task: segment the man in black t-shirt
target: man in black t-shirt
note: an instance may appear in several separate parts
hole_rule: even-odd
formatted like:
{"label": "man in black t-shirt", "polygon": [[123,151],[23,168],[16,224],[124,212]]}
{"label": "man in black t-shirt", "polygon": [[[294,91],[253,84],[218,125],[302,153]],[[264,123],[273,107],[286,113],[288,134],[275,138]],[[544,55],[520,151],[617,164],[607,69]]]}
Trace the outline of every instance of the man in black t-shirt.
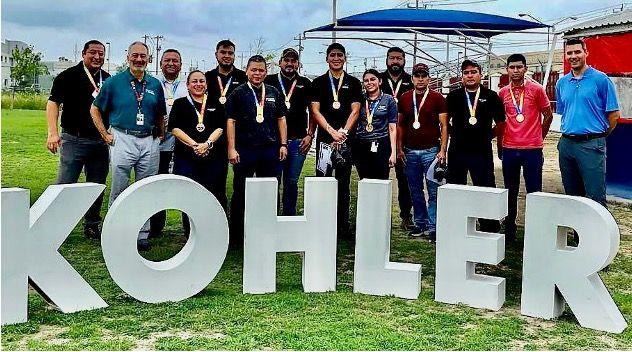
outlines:
{"label": "man in black t-shirt", "polygon": [[[405,65],[405,53],[400,47],[392,47],[388,49],[386,61],[387,70],[382,73],[382,83],[380,87],[381,91],[394,97],[398,100],[402,94],[414,88],[411,75],[404,71]],[[400,209],[401,224],[402,228],[411,230],[415,227],[411,217],[412,201],[408,183],[403,164],[398,158],[395,168],[398,187],[398,201]]]}
{"label": "man in black t-shirt", "polygon": [[338,149],[342,158],[332,158],[332,164],[325,173],[317,169],[316,176],[329,176],[333,173],[338,182],[338,233],[343,237],[353,242],[353,238],[349,232],[349,214],[351,166],[352,162],[349,147],[345,142],[351,133],[358,117],[363,97],[361,84],[358,79],[345,73],[343,69],[346,59],[346,50],[340,43],[334,43],[328,46],[326,53],[329,70],[325,74],[316,78],[312,83],[312,94],[311,105],[312,117],[318,125],[317,144],[317,166],[320,159],[321,144],[325,143]]}
{"label": "man in black t-shirt", "polygon": [[279,61],[280,73],[273,75],[268,75],[264,82],[274,87],[280,92],[287,110],[286,120],[287,124],[288,150],[287,158],[282,164],[282,173],[283,191],[282,200],[283,208],[282,215],[287,216],[296,215],[296,205],[298,193],[298,182],[307,153],[311,146],[315,128],[315,123],[310,123],[308,108],[310,101],[310,94],[311,82],[308,78],[301,76],[297,73],[299,65],[299,54],[294,48],[287,48],[283,52]]}
{"label": "man in black t-shirt", "polygon": [[[86,181],[105,185],[108,172],[109,155],[108,148],[92,121],[90,113],[90,108],[104,80],[111,76],[101,68],[104,62],[105,46],[97,40],[92,40],[85,43],[82,53],[82,62],[62,72],[55,78],[47,104],[46,109],[48,128],[47,148],[53,153],[60,149],[60,158],[57,184],[77,183],[81,172],[85,168]],[[85,214],[84,229],[84,235],[89,238],[100,239],[99,225],[101,220],[100,213],[103,197],[102,193]],[[62,134],[58,133],[58,121],[60,106],[63,107],[61,117]]]}
{"label": "man in black t-shirt", "polygon": [[232,92],[236,88],[247,81],[245,72],[239,69],[234,66],[235,56],[235,44],[229,40],[223,40],[217,43],[215,54],[218,64],[216,68],[205,73],[208,88],[208,95],[213,103],[218,102],[222,105],[225,105],[228,97]]}
{"label": "man in black t-shirt", "polygon": [[233,195],[231,200],[230,223],[230,247],[236,249],[242,246],[243,238],[245,183],[247,178],[255,176],[260,177],[277,177],[279,172],[279,162],[285,160],[287,153],[287,140],[286,109],[285,100],[276,88],[263,82],[267,73],[266,61],[261,55],[255,55],[248,60],[247,71],[248,82],[235,89],[228,99],[226,106],[227,125],[226,123],[228,159],[233,166]]}
{"label": "man in black t-shirt", "polygon": [[[450,142],[448,152],[448,171],[447,182],[455,184],[467,184],[467,175],[469,171],[474,186],[496,187],[494,172],[493,154],[491,142],[494,137],[502,138],[500,133],[504,128],[505,115],[503,102],[495,92],[481,85],[481,68],[479,64],[470,60],[465,60],[461,66],[463,87],[450,92],[447,97],[448,116],[450,121]],[[481,231],[492,232],[499,232],[500,226],[498,221],[480,219]]]}

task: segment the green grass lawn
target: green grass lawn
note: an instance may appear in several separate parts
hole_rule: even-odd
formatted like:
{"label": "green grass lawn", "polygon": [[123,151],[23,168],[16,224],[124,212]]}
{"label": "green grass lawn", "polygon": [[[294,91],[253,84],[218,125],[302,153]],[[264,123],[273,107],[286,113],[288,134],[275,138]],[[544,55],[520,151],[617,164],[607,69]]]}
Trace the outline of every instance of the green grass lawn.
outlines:
{"label": "green grass lawn", "polygon": [[[399,228],[398,209],[393,208],[392,260],[419,263],[423,266],[422,292],[418,300],[407,300],[390,297],[377,297],[352,293],[353,271],[353,250],[346,244],[339,245],[338,258],[337,292],[308,295],[301,290],[301,258],[296,254],[278,255],[277,294],[242,295],[242,253],[230,253],[217,277],[208,287],[194,297],[177,303],[149,304],[139,302],[122,292],[109,277],[98,243],[84,238],[78,225],[61,248],[62,254],[105,300],[110,306],[104,309],[67,314],[52,309],[33,291],[29,296],[29,322],[2,327],[2,349],[84,350],[170,349],[181,350],[208,349],[393,350],[457,349],[461,350],[514,349],[632,349],[632,327],[620,334],[610,334],[581,328],[569,310],[557,320],[549,321],[521,316],[519,312],[522,252],[520,246],[509,247],[504,261],[498,266],[483,266],[486,273],[507,278],[507,301],[502,309],[496,312],[438,303],[433,301],[434,267],[434,247],[426,242],[411,239]],[[45,149],[46,131],[44,111],[2,110],[2,187],[21,187],[30,189],[32,202],[56,179],[57,157]],[[632,239],[629,220],[632,208],[613,204],[611,210],[622,228],[621,248],[609,272],[601,275],[627,321],[632,322]],[[179,235],[179,213],[170,210],[167,231],[170,235],[159,239],[145,256],[153,260],[165,259],[177,252],[184,245],[184,238]],[[314,161],[309,158],[303,174],[313,175]],[[354,178],[352,190],[354,195],[358,182]],[[355,215],[355,196],[351,211]],[[627,219],[626,227],[620,224]]]}

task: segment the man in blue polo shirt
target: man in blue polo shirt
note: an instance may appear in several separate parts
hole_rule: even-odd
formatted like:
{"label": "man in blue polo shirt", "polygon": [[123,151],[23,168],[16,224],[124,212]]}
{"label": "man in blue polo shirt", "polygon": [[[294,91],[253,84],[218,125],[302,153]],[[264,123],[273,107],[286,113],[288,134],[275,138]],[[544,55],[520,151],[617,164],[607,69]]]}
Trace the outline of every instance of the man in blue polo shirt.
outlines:
{"label": "man in blue polo shirt", "polygon": [[[129,46],[127,58],[129,69],[113,77],[105,82],[90,110],[94,124],[104,140],[110,147],[110,159],[112,180],[109,206],[129,184],[131,170],[134,169],[136,180],[157,174],[159,166],[159,142],[164,139],[164,121],[166,114],[165,100],[161,82],[145,73],[148,61],[149,51],[147,45],[141,42],[134,42]],[[139,250],[148,250],[149,219],[139,232],[138,245]],[[103,121],[103,117],[109,120],[110,130],[106,130]]]}
{"label": "man in blue polo shirt", "polygon": [[566,194],[587,197],[606,206],[606,188],[605,184],[606,156],[606,137],[615,127],[620,114],[614,85],[605,74],[587,65],[586,60],[588,53],[584,42],[579,39],[571,39],[565,42],[565,56],[573,70],[558,81],[556,86],[557,112],[562,115],[561,128],[562,136],[558,142],[559,163],[562,179]]}

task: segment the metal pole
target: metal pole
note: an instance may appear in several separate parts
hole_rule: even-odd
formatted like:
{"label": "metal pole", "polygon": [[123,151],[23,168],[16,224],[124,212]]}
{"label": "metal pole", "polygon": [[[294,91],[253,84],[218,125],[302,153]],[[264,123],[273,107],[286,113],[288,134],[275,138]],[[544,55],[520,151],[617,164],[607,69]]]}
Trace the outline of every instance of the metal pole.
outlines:
{"label": "metal pole", "polygon": [[[417,42],[418,36],[416,32],[414,35],[414,42],[413,61],[413,67],[416,63],[417,57]],[[415,9],[418,10],[419,8],[419,0],[415,0]]]}
{"label": "metal pole", "polygon": [[448,76],[450,73],[450,37],[451,36],[447,35],[446,48],[446,62],[448,69]]}
{"label": "metal pole", "polygon": [[107,68],[108,74],[110,71],[110,42],[106,42],[107,48]]}
{"label": "metal pole", "polygon": [[[337,18],[336,14],[337,4],[337,0],[331,0],[333,1],[332,12],[332,22],[334,26],[334,29],[337,25]],[[336,30],[332,31],[332,43],[336,43]]]}
{"label": "metal pole", "polygon": [[548,85],[548,80],[550,75],[553,58],[558,35],[559,34],[555,32],[555,27],[554,29],[554,33],[552,41],[550,46],[546,70],[542,84],[545,88],[545,90]]}

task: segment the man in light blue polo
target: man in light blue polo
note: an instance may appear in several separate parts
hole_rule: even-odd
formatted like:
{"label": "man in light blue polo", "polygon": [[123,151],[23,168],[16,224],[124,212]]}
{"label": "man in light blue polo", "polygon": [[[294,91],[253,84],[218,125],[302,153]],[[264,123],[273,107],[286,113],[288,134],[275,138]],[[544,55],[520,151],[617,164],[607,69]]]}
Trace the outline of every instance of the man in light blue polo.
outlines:
{"label": "man in light blue polo", "polygon": [[570,195],[587,197],[606,206],[606,188],[605,184],[606,156],[606,137],[615,127],[620,113],[614,85],[605,74],[587,65],[586,60],[588,53],[584,42],[579,39],[570,39],[564,44],[565,56],[573,70],[558,81],[556,87],[557,113],[562,114],[561,137],[558,144],[560,170],[566,194]]}
{"label": "man in light blue polo", "polygon": [[[141,42],[135,42],[129,45],[127,59],[130,68],[116,75],[104,83],[90,110],[93,121],[103,139],[110,146],[110,160],[112,180],[109,206],[129,184],[131,170],[134,169],[136,180],[157,174],[159,166],[159,142],[164,139],[164,122],[166,114],[165,100],[162,85],[157,79],[148,75],[145,71],[148,61],[149,51],[147,45]],[[138,243],[139,250],[148,250],[149,221],[147,221],[139,232]],[[108,132],[104,126],[103,117],[108,118],[111,128]]]}

